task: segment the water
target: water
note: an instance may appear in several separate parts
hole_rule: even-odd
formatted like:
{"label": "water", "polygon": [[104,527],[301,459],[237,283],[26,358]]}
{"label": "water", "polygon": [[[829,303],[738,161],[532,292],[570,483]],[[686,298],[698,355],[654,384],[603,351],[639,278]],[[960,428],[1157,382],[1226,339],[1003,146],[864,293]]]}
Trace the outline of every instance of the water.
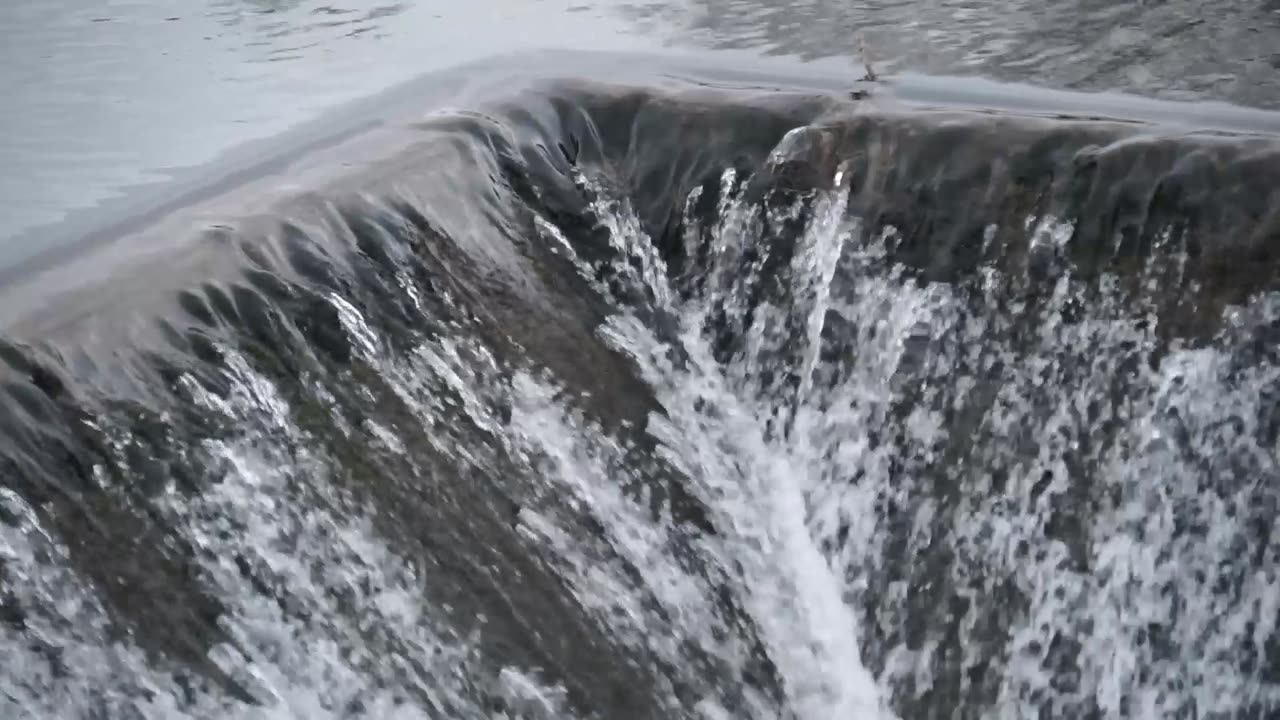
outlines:
{"label": "water", "polygon": [[[645,53],[518,55],[437,75],[226,160],[249,170],[180,173],[179,190],[126,191],[136,205],[102,206],[98,231],[79,241],[75,222],[15,237],[68,245],[25,264],[49,246],[13,251],[0,303],[0,711],[13,718],[1181,718],[1269,718],[1280,712],[1277,360],[1280,150],[1274,115],[1215,105],[1177,106],[900,75],[851,100],[843,67],[860,64],[845,44],[788,45],[792,24],[860,12],[884,22],[906,7],[743,9],[708,28],[694,2],[661,27],[635,4],[566,13],[507,8],[558,28],[530,34],[549,43],[564,27],[629,28],[635,44],[720,35],[740,50],[692,59]],[[254,7],[232,33],[234,57],[204,67],[239,70],[290,45],[279,70],[172,103],[108,72],[126,97],[201,119],[159,128],[153,138],[81,132],[83,141],[128,147],[129,159],[67,150],[61,176],[8,174],[18,198],[68,196],[13,220],[12,227],[71,212],[135,180],[85,181],[95,168],[194,164],[241,140],[296,123],[314,109],[418,73],[387,59],[429,57],[414,28],[435,27],[442,54],[481,58],[511,38],[442,30],[474,26],[480,7],[427,26],[419,5],[343,14],[305,4]],[[996,42],[1039,15],[1017,5],[998,15],[927,2],[912,17],[953,19],[937,47],[993,42],[988,75],[1014,68],[1026,45]],[[40,124],[38,110],[104,96],[23,83],[26,113],[5,122],[70,142],[78,133]],[[1174,2],[1113,9],[1115,26],[1148,28],[1191,7]],[[1061,87],[1108,83],[1051,82],[1064,68],[1048,54],[1019,78]],[[27,141],[2,144],[20,170],[54,157]],[[815,58],[809,66],[749,60],[754,45]],[[353,30],[367,64],[324,59]],[[275,82],[307,103],[292,109],[257,102]],[[146,4],[104,15],[141,32]],[[212,108],[263,115],[235,133]],[[154,26],[204,28],[214,12]],[[563,44],[611,46],[599,32]],[[77,27],[71,14],[28,27]],[[66,70],[62,83],[90,83],[94,75]],[[164,138],[208,138],[199,148]]]}
{"label": "water", "polygon": [[673,0],[662,2],[547,0],[532,3],[494,0],[444,6],[371,0],[201,0],[180,9],[150,2],[114,2],[105,6],[74,0],[39,3],[13,2],[0,7],[0,59],[9,111],[0,118],[0,216],[0,265],[15,262],[49,243],[49,227],[80,211],[127,197],[139,186],[162,185],[248,140],[270,138],[331,108],[429,72],[515,50],[549,49],[714,51],[717,55],[748,59],[763,53],[823,64],[826,69],[860,76],[864,55],[885,75],[911,70],[933,74],[982,76],[1078,90],[1118,90],[1170,99],[1227,101],[1276,108],[1280,12],[1267,0],[1222,4],[1196,0],[1058,3],[1029,0],[999,4],[897,0],[870,2],[776,2],[772,0]]}
{"label": "water", "polygon": [[30,253],[30,245],[42,243],[43,227],[64,219],[68,213],[122,197],[138,186],[163,184],[186,168],[206,163],[242,142],[272,137],[325,111],[428,72],[515,50],[548,47],[620,50],[653,46],[624,34],[625,26],[589,12],[566,12],[566,2],[531,3],[496,0],[446,6],[366,0],[338,3],[289,0],[200,0],[181,8],[149,2],[119,2],[102,6],[77,0],[46,3],[7,3],[0,10],[0,58],[5,66],[4,84],[9,110],[0,121],[0,162],[8,169],[0,178],[4,227],[0,231],[0,259],[7,263]]}
{"label": "water", "polygon": [[1273,2],[1253,0],[1225,5],[1192,0],[1135,1],[1089,0],[1069,4],[1024,0],[1003,0],[997,4],[957,0],[868,0],[860,1],[822,0],[782,3],[765,0],[678,1],[637,3],[632,13],[658,27],[669,26],[672,15],[681,19],[668,33],[686,42],[713,47],[757,48],[769,53],[812,59],[837,57],[852,58],[868,53],[885,71],[909,69],[928,73],[970,74],[1085,90],[1117,90],[1182,100],[1227,99],[1238,103],[1276,107],[1276,73],[1280,13]]}

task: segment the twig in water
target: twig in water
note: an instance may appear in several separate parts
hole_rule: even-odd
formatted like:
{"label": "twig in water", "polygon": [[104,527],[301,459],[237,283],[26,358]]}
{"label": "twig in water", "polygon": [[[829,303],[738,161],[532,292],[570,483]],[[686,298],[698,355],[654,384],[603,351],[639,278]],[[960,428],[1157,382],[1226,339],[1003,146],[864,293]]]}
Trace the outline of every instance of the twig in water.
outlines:
{"label": "twig in water", "polygon": [[858,38],[859,46],[859,52],[863,61],[865,73],[863,80],[869,82],[873,82],[877,81],[878,77],[873,67],[873,60],[865,42],[865,36],[860,33]]}

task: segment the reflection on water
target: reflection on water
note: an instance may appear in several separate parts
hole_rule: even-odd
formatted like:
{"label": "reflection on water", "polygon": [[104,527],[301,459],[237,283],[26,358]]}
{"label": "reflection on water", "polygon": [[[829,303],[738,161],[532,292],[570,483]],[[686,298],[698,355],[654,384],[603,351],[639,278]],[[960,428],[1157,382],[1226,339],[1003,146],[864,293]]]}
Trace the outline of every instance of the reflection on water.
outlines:
{"label": "reflection on water", "polygon": [[[385,20],[401,14],[409,8],[405,4],[393,3],[356,8],[328,4],[318,5],[297,0],[218,0],[211,3],[211,15],[228,27],[249,26],[252,35],[244,45],[250,55],[249,62],[273,62],[304,59],[308,51],[343,38],[355,38],[367,34],[375,38],[385,38],[389,32],[380,28]],[[289,38],[301,38],[293,43]]]}
{"label": "reflection on water", "polygon": [[31,229],[61,220],[69,211],[98,204],[142,183],[162,182],[171,175],[166,169],[203,164],[225,149],[254,138],[270,137],[333,106],[374,92],[428,71],[531,46],[613,49],[635,48],[623,19],[603,20],[601,14],[566,12],[575,0],[476,0],[465,3],[397,3],[391,0],[195,0],[182,6],[154,1],[103,4],[80,0],[14,0],[0,4],[0,85],[6,108],[0,115],[0,267],[28,254],[41,242]]}
{"label": "reflection on water", "polygon": [[459,3],[376,0],[197,0],[181,6],[151,0],[104,4],[81,0],[11,0],[0,4],[0,87],[7,109],[0,117],[0,267],[30,253],[42,242],[32,229],[63,219],[69,211],[99,204],[139,184],[165,181],[173,168],[197,165],[248,139],[270,137],[333,106],[429,71],[508,51],[532,48],[641,49],[667,44],[684,49],[743,49],[804,59],[848,58],[852,73],[861,73],[861,47],[865,42],[881,74],[901,69],[950,74],[977,74],[1076,89],[1117,89],[1178,99],[1214,98],[1267,107],[1280,106],[1280,6],[1273,0],[1216,3],[1209,0],[1078,0],[1067,4],[1048,0],[629,0],[475,0]]}
{"label": "reflection on water", "polygon": [[883,70],[901,69],[950,74],[976,74],[1074,89],[1119,90],[1183,100],[1212,98],[1259,106],[1280,107],[1280,6],[1273,0],[1242,0],[1230,3],[1201,0],[1080,0],[1071,3],[1048,0],[847,0],[654,0],[629,4],[626,12],[645,25],[675,15],[684,21],[677,41],[714,47],[759,48],[766,52],[803,58],[858,57],[864,41]]}

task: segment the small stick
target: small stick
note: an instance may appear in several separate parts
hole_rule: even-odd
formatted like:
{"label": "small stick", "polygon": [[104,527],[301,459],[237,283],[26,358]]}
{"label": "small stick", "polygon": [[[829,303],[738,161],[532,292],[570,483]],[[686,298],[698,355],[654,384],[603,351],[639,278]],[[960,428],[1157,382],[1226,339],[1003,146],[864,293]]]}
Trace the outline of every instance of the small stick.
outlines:
{"label": "small stick", "polygon": [[873,61],[867,47],[865,40],[865,36],[860,32],[858,37],[859,47],[859,52],[863,60],[865,73],[863,80],[869,82],[873,82],[877,81],[878,77],[872,65]]}

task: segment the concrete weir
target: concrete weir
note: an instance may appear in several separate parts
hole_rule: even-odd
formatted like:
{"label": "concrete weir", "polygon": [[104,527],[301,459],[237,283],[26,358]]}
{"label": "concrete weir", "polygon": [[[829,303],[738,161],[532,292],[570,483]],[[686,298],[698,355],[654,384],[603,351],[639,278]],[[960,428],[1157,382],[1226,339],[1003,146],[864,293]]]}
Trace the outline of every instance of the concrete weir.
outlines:
{"label": "concrete weir", "polygon": [[495,718],[512,709],[547,718],[1131,717],[1141,702],[1153,717],[1274,717],[1280,703],[1276,610],[1280,269],[1280,119],[1273,113],[905,75],[862,84],[829,69],[682,57],[548,53],[505,57],[416,81],[31,236],[42,251],[0,271],[0,699],[43,717],[143,717],[145,707],[180,717],[264,717],[251,708],[322,708],[330,717]]}
{"label": "concrete weir", "polygon": [[[432,174],[431,131],[461,121],[491,120],[521,146],[596,143],[586,150],[620,162],[625,179],[640,182],[665,173],[690,183],[689,173],[731,163],[734,152],[761,155],[784,131],[811,124],[844,146],[831,148],[829,139],[787,162],[795,173],[799,159],[808,171],[831,176],[836,160],[853,152],[876,153],[880,168],[928,176],[937,162],[964,174],[1001,166],[1021,147],[1024,160],[1062,181],[1065,163],[1123,173],[1124,186],[1168,187],[1161,179],[1199,186],[1196,198],[1223,195],[1216,172],[1228,172],[1228,181],[1249,184],[1231,194],[1256,223],[1231,242],[1261,243],[1272,231],[1275,184],[1267,183],[1280,133],[1280,114],[1222,104],[1178,103],[1109,94],[1064,92],[971,79],[904,75],[869,83],[835,73],[820,63],[814,68],[672,56],[547,52],[505,57],[429,76],[319,118],[281,138],[250,144],[205,167],[29,235],[24,245],[41,249],[31,257],[0,270],[0,327],[19,328],[68,306],[104,310],[114,302],[178,289],[220,272],[222,254],[213,238],[225,224],[291,213],[305,203],[412,187]],[[672,213],[682,186],[645,187],[637,202]],[[714,139],[715,157],[693,143]],[[1137,152],[1143,163],[1126,168],[1121,165]],[[972,192],[974,177],[951,187]],[[1113,180],[1106,173],[1090,182],[1105,185]],[[876,148],[892,134],[896,146]]]}

